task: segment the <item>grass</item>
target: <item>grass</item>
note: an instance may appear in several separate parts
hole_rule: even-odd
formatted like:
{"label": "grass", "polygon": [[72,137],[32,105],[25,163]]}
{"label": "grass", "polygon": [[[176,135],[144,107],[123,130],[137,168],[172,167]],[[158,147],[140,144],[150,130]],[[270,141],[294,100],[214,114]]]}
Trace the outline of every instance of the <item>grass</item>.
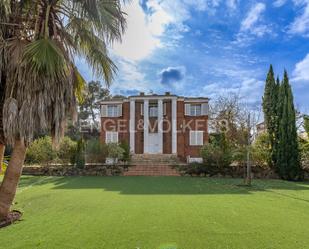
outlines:
{"label": "grass", "polygon": [[103,249],[207,249],[234,249],[309,248],[309,182],[297,183],[274,180],[255,180],[252,188],[237,186],[243,181],[239,179],[217,179],[177,177],[22,177],[14,208],[24,211],[23,220],[12,226],[0,230],[0,248],[7,249],[15,248],[30,249],[36,249],[40,248],[49,249],[60,248]]}

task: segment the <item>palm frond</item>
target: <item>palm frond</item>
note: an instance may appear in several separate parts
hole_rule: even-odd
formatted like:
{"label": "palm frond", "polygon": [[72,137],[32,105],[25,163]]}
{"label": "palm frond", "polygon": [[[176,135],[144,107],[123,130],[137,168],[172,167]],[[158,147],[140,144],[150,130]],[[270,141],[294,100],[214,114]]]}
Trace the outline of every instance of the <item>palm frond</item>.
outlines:
{"label": "palm frond", "polygon": [[45,75],[48,77],[55,78],[59,76],[65,75],[66,70],[67,72],[67,67],[65,59],[63,53],[51,39],[44,39],[46,38],[32,42],[26,46],[22,61],[22,66],[27,67],[30,71],[39,75]]}
{"label": "palm frond", "polygon": [[76,67],[73,69],[74,74],[73,81],[74,79],[75,90],[75,94],[79,102],[79,103],[83,103],[84,99],[84,95],[85,95],[84,91],[86,86],[86,82]]}

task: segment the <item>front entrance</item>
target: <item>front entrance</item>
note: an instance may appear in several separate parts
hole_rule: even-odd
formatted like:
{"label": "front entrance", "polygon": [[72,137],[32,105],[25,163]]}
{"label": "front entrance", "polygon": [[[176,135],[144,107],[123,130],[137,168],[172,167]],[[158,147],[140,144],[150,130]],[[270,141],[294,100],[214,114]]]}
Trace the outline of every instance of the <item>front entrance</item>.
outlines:
{"label": "front entrance", "polygon": [[148,144],[148,153],[151,154],[155,154],[162,153],[162,151],[160,151],[160,141],[161,143],[159,133],[149,133]]}

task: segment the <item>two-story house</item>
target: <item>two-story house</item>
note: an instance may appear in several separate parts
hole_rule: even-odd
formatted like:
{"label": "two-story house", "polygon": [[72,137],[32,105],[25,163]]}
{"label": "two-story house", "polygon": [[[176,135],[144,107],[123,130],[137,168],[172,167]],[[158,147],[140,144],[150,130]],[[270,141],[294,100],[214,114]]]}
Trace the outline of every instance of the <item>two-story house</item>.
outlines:
{"label": "two-story house", "polygon": [[143,92],[136,96],[130,96],[126,98],[106,100],[101,102],[101,141],[105,143],[126,141],[130,146],[131,154],[170,154],[175,155],[183,161],[196,161],[200,160],[200,150],[203,145],[208,142],[208,115],[209,111],[208,98],[200,98],[184,97],[173,95],[167,92],[165,95],[145,95]]}

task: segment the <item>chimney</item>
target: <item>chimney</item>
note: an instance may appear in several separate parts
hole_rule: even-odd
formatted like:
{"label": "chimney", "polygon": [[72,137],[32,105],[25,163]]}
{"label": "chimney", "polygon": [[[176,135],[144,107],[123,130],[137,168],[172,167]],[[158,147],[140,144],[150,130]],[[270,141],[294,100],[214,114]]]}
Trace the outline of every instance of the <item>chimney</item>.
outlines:
{"label": "chimney", "polygon": [[165,94],[166,96],[170,96],[170,92],[165,92]]}
{"label": "chimney", "polygon": [[145,96],[145,93],[144,92],[140,92],[140,96]]}

